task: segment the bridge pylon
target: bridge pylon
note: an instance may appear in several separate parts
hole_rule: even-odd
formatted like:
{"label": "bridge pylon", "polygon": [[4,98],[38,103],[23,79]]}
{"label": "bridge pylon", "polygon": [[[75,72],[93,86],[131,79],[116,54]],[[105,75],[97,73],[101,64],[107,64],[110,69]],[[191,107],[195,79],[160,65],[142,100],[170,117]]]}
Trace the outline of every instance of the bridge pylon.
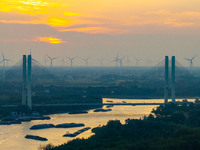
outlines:
{"label": "bridge pylon", "polygon": [[[165,56],[165,79],[164,94],[164,99],[166,101],[164,101],[166,105],[168,103],[168,99],[169,85],[170,84],[169,81],[169,60],[168,56]],[[172,102],[175,103],[175,56],[172,56],[171,63],[171,79],[170,77],[171,81],[170,81],[171,83],[171,94]]]}
{"label": "bridge pylon", "polygon": [[32,111],[32,92],[31,88],[32,76],[32,59],[31,55],[28,55],[28,62],[27,60],[27,56],[25,55],[23,55],[23,67],[22,82],[22,105],[26,105],[28,107],[29,111]]}

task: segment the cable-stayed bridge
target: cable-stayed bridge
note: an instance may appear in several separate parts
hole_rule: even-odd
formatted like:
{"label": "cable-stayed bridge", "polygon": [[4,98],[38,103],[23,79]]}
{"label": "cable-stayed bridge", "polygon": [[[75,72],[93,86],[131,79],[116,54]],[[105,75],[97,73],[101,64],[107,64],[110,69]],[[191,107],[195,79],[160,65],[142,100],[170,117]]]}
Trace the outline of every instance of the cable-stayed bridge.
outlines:
{"label": "cable-stayed bridge", "polygon": [[[42,106],[71,105],[90,105],[95,103],[87,103],[65,104],[65,100],[59,101],[57,99],[58,95],[65,96],[65,85],[67,85],[69,80],[73,80],[74,86],[70,87],[70,83],[68,89],[68,90],[74,94],[79,94],[83,96],[87,95],[89,91],[85,91],[84,88],[79,91],[73,87],[83,86],[79,79],[74,79],[74,76],[77,74],[84,79],[87,84],[86,86],[96,86],[101,85],[105,87],[103,88],[111,93],[110,96],[119,94],[115,91],[123,91],[123,89],[133,86],[138,82],[139,82],[138,86],[136,90],[130,91],[134,94],[139,94],[147,96],[153,93],[158,93],[164,98],[165,85],[166,75],[165,71],[166,69],[166,60],[161,61],[158,65],[151,67],[146,68],[140,67],[124,67],[120,68],[120,74],[112,74],[117,72],[110,70],[107,68],[104,70],[101,68],[101,75],[104,74],[99,80],[104,80],[100,82],[99,81],[94,84],[89,83],[93,80],[98,80],[94,77],[98,75],[98,71],[91,70],[91,72],[82,70],[74,70],[72,75],[71,69],[59,68],[50,67],[48,68],[43,66],[35,59],[31,58],[31,92],[29,92],[29,97],[31,96],[34,105]],[[15,104],[16,103],[13,99],[17,96],[18,102],[22,102],[23,68],[23,58],[13,66],[9,68],[6,72],[5,79],[1,79],[1,89],[6,89],[4,94],[2,91],[3,97],[7,98],[6,95],[10,95],[10,102]],[[190,93],[193,95],[198,96],[198,84],[200,80],[199,75],[193,73],[189,70],[184,67],[177,61],[175,61],[175,91],[177,95],[184,93],[186,97],[190,97]],[[172,68],[171,61],[168,61],[168,80],[171,81],[172,79],[171,73]],[[54,90],[59,87],[60,86],[62,87],[58,93],[52,93],[50,92]],[[114,105],[136,105],[133,103],[129,104],[111,104]],[[28,90],[28,83],[24,86],[26,93]],[[28,59],[24,59],[26,60],[26,69],[28,69]],[[118,88],[110,88],[113,86],[112,84],[118,85]],[[167,87],[171,89],[172,86],[170,81]],[[171,94],[171,90],[168,90],[169,99]],[[142,103],[139,105],[148,105],[143,103]],[[28,97],[27,92],[24,96]],[[28,77],[28,73],[26,70],[26,74]],[[94,90],[92,94],[96,94]],[[161,103],[153,103],[157,105]],[[112,68],[113,70],[118,69],[116,68]],[[196,89],[191,91],[191,88]],[[145,90],[145,87],[149,87]],[[51,96],[54,94],[57,96]],[[27,100],[26,102],[23,104],[27,104]],[[149,105],[153,105],[150,102]],[[66,78],[68,79],[66,83]],[[105,94],[100,95],[104,96]],[[127,95],[131,93],[127,93]],[[30,108],[33,106],[29,106]],[[98,70],[99,68],[95,69]],[[57,84],[58,82],[59,86]]]}

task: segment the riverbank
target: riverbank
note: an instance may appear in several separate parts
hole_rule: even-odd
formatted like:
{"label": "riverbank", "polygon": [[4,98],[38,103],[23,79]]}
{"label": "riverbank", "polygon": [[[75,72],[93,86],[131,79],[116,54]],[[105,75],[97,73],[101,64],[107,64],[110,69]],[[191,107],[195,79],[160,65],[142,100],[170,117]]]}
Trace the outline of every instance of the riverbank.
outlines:
{"label": "riverbank", "polygon": [[[102,104],[102,98],[99,96],[86,96],[84,97],[79,95],[77,96],[65,97],[62,99],[66,98],[65,101],[54,100],[53,103],[54,101],[55,106],[53,105],[47,106],[48,104],[52,104],[52,102],[50,99],[45,102],[47,103],[41,103],[40,98],[38,98],[36,102],[36,100],[33,100],[33,110],[31,111],[35,111],[38,112],[43,115],[56,114],[61,113],[80,112],[85,112],[91,109],[101,108],[102,107],[97,105],[83,106],[66,106],[61,104],[74,104],[78,103],[82,104],[89,103],[93,103]],[[9,115],[13,112],[15,112],[19,114],[30,114],[30,113],[27,107],[19,104],[11,103],[7,102],[6,104],[10,104],[8,105],[0,105],[0,119],[4,117],[11,116]],[[55,105],[58,104],[59,104],[59,106]]]}
{"label": "riverbank", "polygon": [[194,150],[198,150],[200,146],[200,105],[198,100],[194,103],[185,101],[184,102],[175,104],[171,103],[167,105],[161,105],[152,111],[150,115],[138,120],[134,119],[127,119],[124,125],[118,120],[113,121],[109,121],[106,126],[99,127],[92,129],[92,133],[96,134],[87,139],[76,139],[71,141],[66,144],[54,147],[53,145],[46,145],[51,149],[55,150],[66,149],[74,150],[85,149],[90,150],[94,149],[99,150],[105,149],[110,150],[127,150],[131,149],[144,150],[149,150],[153,149],[162,150],[187,150],[189,149]]}
{"label": "riverbank", "polygon": [[[37,112],[38,112],[43,115],[57,114],[62,113],[72,113],[76,112],[81,114],[82,113],[86,113],[88,110],[95,109],[103,107],[99,105],[83,106],[85,105],[81,106],[51,106],[45,107],[47,106],[33,107],[33,110]],[[1,107],[0,105],[0,119],[1,119],[5,118],[10,117],[11,113],[14,112],[19,114],[23,114],[23,113],[28,115],[29,114],[30,114],[25,106],[20,106],[19,104],[19,106],[7,108],[5,107]]]}

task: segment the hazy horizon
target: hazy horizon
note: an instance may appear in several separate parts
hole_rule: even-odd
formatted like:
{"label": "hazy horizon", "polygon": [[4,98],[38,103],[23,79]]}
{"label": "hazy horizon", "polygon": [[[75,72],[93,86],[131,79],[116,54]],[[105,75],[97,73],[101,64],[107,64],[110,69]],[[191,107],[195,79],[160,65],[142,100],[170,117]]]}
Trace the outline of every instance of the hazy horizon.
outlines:
{"label": "hazy horizon", "polygon": [[[3,51],[6,57],[13,61],[8,64],[13,65],[21,58],[23,54],[28,54],[31,47],[33,56],[44,65],[44,58],[47,54],[51,57],[60,57],[60,59],[68,57],[73,57],[86,58],[90,56],[89,65],[98,66],[98,59],[105,59],[104,65],[109,66],[113,66],[116,64],[111,62],[117,54],[121,57],[129,57],[132,66],[135,64],[135,58],[140,58],[143,60],[150,60],[154,61],[163,60],[165,55],[175,55],[181,64],[189,67],[189,63],[184,58],[192,58],[194,55],[199,56],[200,42],[199,43],[200,35],[200,8],[199,10],[200,1],[194,0],[187,0],[183,1],[179,0],[165,0],[161,1],[151,0],[128,0],[124,1],[120,0],[116,2],[112,0],[107,1],[103,0],[101,1],[95,0],[91,2],[87,0],[69,1],[60,0],[56,1],[52,0],[23,0],[19,1],[13,0],[2,0],[0,10],[0,51]],[[200,59],[198,56],[194,61],[194,66],[200,66]],[[74,65],[84,65],[81,59],[74,62]],[[63,63],[57,60],[56,66]],[[66,58],[68,65],[71,63]]]}

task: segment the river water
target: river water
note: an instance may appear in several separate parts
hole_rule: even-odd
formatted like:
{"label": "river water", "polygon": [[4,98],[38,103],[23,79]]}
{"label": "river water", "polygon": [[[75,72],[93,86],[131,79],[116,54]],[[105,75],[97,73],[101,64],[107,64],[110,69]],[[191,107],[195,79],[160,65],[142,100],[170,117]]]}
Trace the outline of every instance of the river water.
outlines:
{"label": "river water", "polygon": [[[86,127],[90,127],[92,128],[104,125],[110,120],[115,120],[117,119],[121,121],[121,123],[125,123],[125,120],[129,118],[132,119],[137,119],[141,118],[145,115],[149,114],[153,108],[158,106],[145,105],[137,106],[132,106],[125,105],[121,106],[117,106],[111,107],[112,111],[106,112],[92,112],[95,110],[91,110],[86,114],[60,114],[48,115],[52,118],[49,120],[36,120],[29,122],[24,122],[18,125],[0,125],[0,150],[37,150],[40,145],[45,145],[49,143],[56,145],[62,144],[74,138],[66,137],[62,136],[68,132],[72,133],[84,127],[73,128],[61,129],[57,128],[37,130],[32,130],[28,129],[33,125],[40,124],[48,123],[47,124],[51,123],[55,125],[63,123],[84,123]],[[156,103],[161,103],[165,101],[162,99],[157,99],[141,100],[137,99],[133,100],[127,99],[110,99],[104,98],[103,101],[105,103],[110,103],[106,101],[113,101],[113,103]],[[23,138],[28,134],[35,135],[43,137],[47,137],[48,141],[37,141]],[[92,135],[91,130],[89,130],[75,137],[82,138],[82,137],[86,138]],[[193,99],[188,101],[194,101]],[[103,107],[106,108],[106,106]]]}

